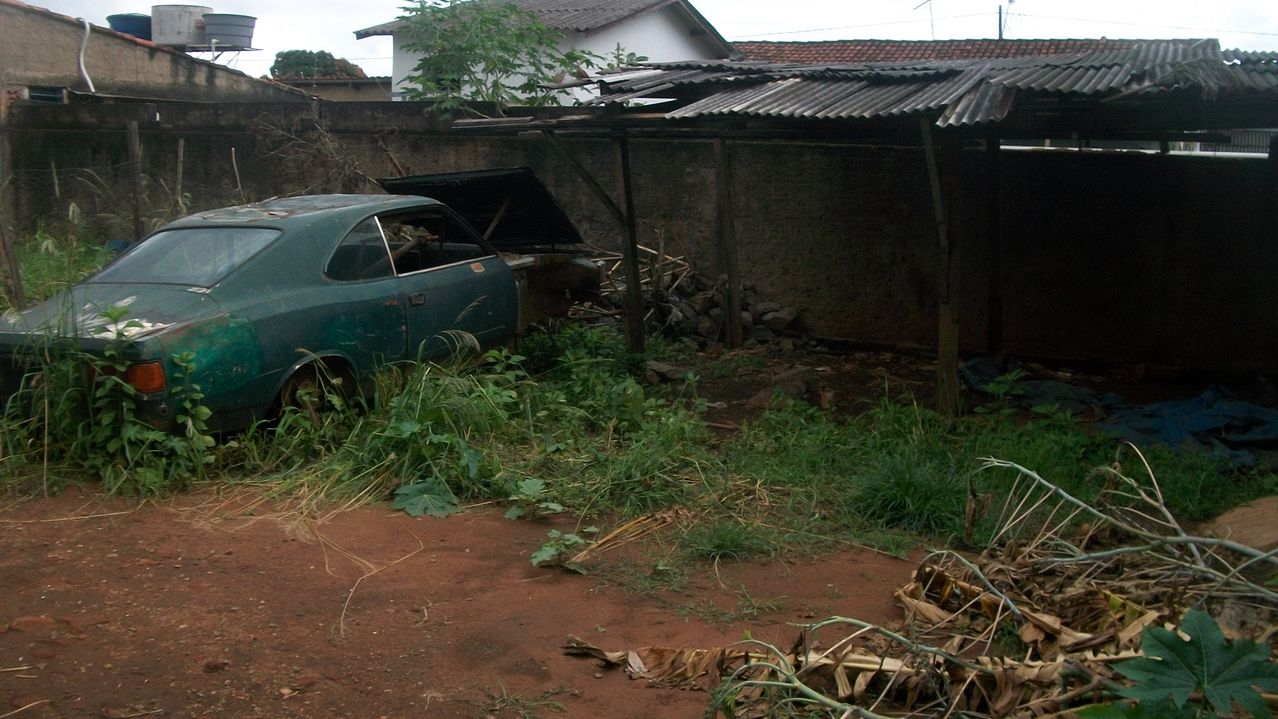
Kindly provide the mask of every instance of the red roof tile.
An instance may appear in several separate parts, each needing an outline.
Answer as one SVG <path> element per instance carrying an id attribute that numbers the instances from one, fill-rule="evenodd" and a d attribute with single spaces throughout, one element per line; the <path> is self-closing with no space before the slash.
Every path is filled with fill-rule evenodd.
<path id="1" fill-rule="evenodd" d="M 733 46 L 748 61 L 808 64 L 824 64 L 1001 58 L 1104 51 L 1128 49 L 1142 43 L 1153 41 L 1098 38 L 1094 39 L 1046 39 L 1006 40 L 984 39 L 925 41 L 865 40 L 813 41 L 750 41 L 734 42 Z"/>

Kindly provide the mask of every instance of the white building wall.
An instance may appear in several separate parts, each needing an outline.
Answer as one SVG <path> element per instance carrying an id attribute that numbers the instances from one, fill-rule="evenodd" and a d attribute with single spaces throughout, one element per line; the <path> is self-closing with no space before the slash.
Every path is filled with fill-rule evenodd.
<path id="1" fill-rule="evenodd" d="M 603 63 L 609 62 L 619 42 L 624 52 L 647 57 L 650 61 L 657 62 L 718 58 L 722 56 L 715 43 L 705 36 L 692 36 L 693 27 L 675 6 L 668 6 L 639 15 L 590 32 L 566 32 L 561 49 L 574 48 L 591 52 L 604 58 Z M 392 76 L 392 99 L 403 100 L 402 83 L 412 72 L 420 56 L 404 49 L 395 36 Z M 566 101 L 589 99 L 592 95 L 593 87 L 576 91 Z"/>

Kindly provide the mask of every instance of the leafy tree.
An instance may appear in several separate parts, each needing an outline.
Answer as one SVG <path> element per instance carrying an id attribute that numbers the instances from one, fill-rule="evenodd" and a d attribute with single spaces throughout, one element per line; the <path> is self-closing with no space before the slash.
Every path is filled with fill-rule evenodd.
<path id="1" fill-rule="evenodd" d="M 277 53 L 270 71 L 272 78 L 314 78 L 359 79 L 367 77 L 365 72 L 357 65 L 343 58 L 336 58 L 330 53 L 325 51 L 290 50 Z"/>
<path id="2" fill-rule="evenodd" d="M 470 102 L 491 103 L 499 116 L 511 105 L 552 105 L 567 91 L 548 89 L 543 85 L 560 81 L 571 74 L 580 75 L 585 67 L 594 66 L 597 59 L 592 53 L 560 47 L 564 36 L 544 24 L 534 15 L 504 0 L 418 0 L 416 5 L 405 8 L 406 27 L 401 33 L 405 48 L 421 56 L 412 74 L 407 77 L 405 91 L 409 99 L 429 101 L 442 111 L 467 109 Z"/>

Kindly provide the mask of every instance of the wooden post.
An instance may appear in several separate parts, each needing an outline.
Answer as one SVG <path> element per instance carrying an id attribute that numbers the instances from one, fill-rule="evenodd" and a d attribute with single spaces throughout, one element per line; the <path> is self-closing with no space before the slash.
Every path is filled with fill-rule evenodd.
<path id="1" fill-rule="evenodd" d="M 938 411 L 947 416 L 955 416 L 958 410 L 958 327 L 951 306 L 951 263 L 950 226 L 941 185 L 940 172 L 930 121 L 927 117 L 921 117 L 920 126 L 927 165 L 940 251 L 940 272 L 938 314 L 937 401 Z"/>
<path id="2" fill-rule="evenodd" d="M 174 198 L 183 215 L 186 213 L 186 204 L 182 197 L 182 192 L 184 168 L 184 148 L 185 142 L 184 138 L 178 138 L 177 144 L 176 173 L 174 188 Z"/>
<path id="3" fill-rule="evenodd" d="M 127 125 L 128 137 L 128 146 L 130 162 L 130 171 L 132 184 L 133 224 L 134 240 L 140 240 L 145 233 L 142 211 L 143 193 L 142 185 L 141 152 L 138 122 L 132 119 Z"/>
<path id="4" fill-rule="evenodd" d="M 626 330 L 627 350 L 633 353 L 643 353 L 645 340 L 644 311 L 641 289 L 641 277 L 638 255 L 637 230 L 634 205 L 628 139 L 623 132 L 615 137 L 614 145 L 619 195 L 623 198 L 625 234 L 623 252 L 626 283 Z"/>
<path id="5" fill-rule="evenodd" d="M 1000 166 L 1001 140 L 997 135 L 986 139 L 985 157 L 986 183 L 986 226 L 988 258 L 987 341 L 987 353 L 1001 363 L 1003 348 L 1003 273 L 1001 219 L 1000 215 L 1001 199 L 1001 170 Z"/>
<path id="6" fill-rule="evenodd" d="M 5 268 L 5 283 L 4 287 L 8 300 L 13 307 L 20 311 L 26 308 L 25 296 L 21 279 L 19 263 L 7 235 L 3 222 L 0 222 L 0 257 L 3 261 Z"/>
<path id="7" fill-rule="evenodd" d="M 600 183 L 578 159 L 558 136 L 552 130 L 542 130 L 542 134 L 546 137 L 577 174 L 623 229 L 626 225 L 626 215 Z"/>
<path id="8" fill-rule="evenodd" d="M 717 174 L 716 178 L 718 235 L 721 256 L 724 260 L 728 284 L 727 308 L 724 313 L 727 326 L 727 343 L 729 348 L 737 348 L 743 345 L 743 328 L 741 320 L 742 302 L 742 290 L 739 271 L 732 188 L 732 170 L 729 150 L 724 139 L 720 137 L 714 140 Z"/>

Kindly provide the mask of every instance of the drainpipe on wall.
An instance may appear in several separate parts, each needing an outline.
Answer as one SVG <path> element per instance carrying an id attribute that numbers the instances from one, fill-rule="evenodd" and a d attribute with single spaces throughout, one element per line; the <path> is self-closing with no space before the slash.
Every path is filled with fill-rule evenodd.
<path id="1" fill-rule="evenodd" d="M 90 93 L 96 93 L 94 85 L 87 71 L 85 64 L 85 53 L 91 32 L 91 26 L 87 19 L 81 18 L 76 18 L 83 23 L 85 33 L 81 42 L 78 59 L 79 72 L 86 84 Z"/>

